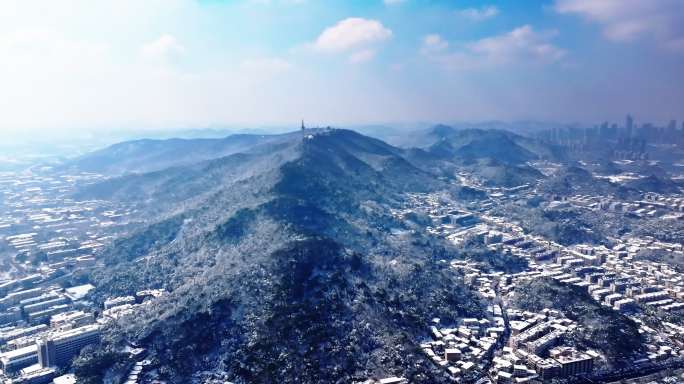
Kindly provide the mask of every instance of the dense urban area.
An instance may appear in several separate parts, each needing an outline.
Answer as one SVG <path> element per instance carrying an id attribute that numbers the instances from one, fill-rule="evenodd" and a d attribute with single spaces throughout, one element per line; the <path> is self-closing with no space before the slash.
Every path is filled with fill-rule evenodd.
<path id="1" fill-rule="evenodd" d="M 320 370 L 317 381 L 391 384 L 428 382 L 485 383 L 684 383 L 684 175 L 684 126 L 637 126 L 629 115 L 623 124 L 604 124 L 588 129 L 553 129 L 522 135 L 500 130 L 462 130 L 438 125 L 413 140 L 421 149 L 401 149 L 350 131 L 302 126 L 300 131 L 282 135 L 233 138 L 228 150 L 220 153 L 197 144 L 199 154 L 169 146 L 170 159 L 148 154 L 141 161 L 129 147 L 125 165 L 116 146 L 61 164 L 39 164 L 23 171 L 0 173 L 0 366 L 3 384 L 82 383 L 269 382 L 297 351 L 290 347 L 308 336 L 288 331 L 267 336 L 273 347 L 256 335 L 275 324 L 332 324 L 317 328 L 323 355 L 373 353 L 373 367 L 349 362 L 349 373 L 339 366 L 314 366 L 302 359 L 302 370 Z M 246 269 L 231 261 L 264 251 L 276 256 L 280 233 L 300 241 L 322 238 L 349 239 L 339 256 L 316 250 L 305 272 L 300 265 L 281 277 L 266 267 Z M 287 289 L 286 303 L 268 306 L 273 322 L 259 323 L 259 316 L 230 303 L 230 312 L 221 312 L 218 302 L 248 295 L 268 303 L 279 289 Z M 277 199 L 261 198 L 267 167 L 280 160 L 278 193 L 296 197 L 299 209 L 292 213 Z M 199 248 L 200 222 L 219 221 L 220 246 Z M 379 342 L 358 352 L 346 337 L 376 339 L 397 333 L 402 341 Z M 392 309 L 379 317 L 353 315 L 370 304 Z M 238 180 L 222 195 L 206 180 L 222 178 Z M 312 279 L 334 288 L 312 304 L 305 300 L 318 294 Z M 363 278 L 385 270 L 403 276 L 387 282 Z M 186 333 L 208 345 L 190 346 L 170 339 Z M 215 356 L 237 356 L 243 351 L 258 351 L 234 364 Z M 278 160 L 267 156 L 284 148 L 298 148 L 309 157 L 279 151 Z M 226 221 L 205 207 L 224 205 Z M 277 258 L 309 258 L 306 249 Z M 429 251 L 420 264 L 412 258 L 417 249 Z M 359 182 L 365 179 L 378 188 L 367 193 Z M 264 359 L 279 356 L 274 366 L 259 361 L 262 347 Z M 332 219 L 330 206 L 343 213 L 344 221 Z M 310 319 L 307 304 L 323 312 Z M 348 263 L 352 266 L 338 271 L 332 263 Z M 349 174 L 333 172 L 329 160 Z M 291 168 L 301 160 L 307 173 Z M 212 198 L 200 200 L 206 186 Z M 378 156 L 392 159 L 376 166 Z M 250 329 L 254 336 L 235 334 Z M 253 292 L 251 284 L 267 287 Z"/>

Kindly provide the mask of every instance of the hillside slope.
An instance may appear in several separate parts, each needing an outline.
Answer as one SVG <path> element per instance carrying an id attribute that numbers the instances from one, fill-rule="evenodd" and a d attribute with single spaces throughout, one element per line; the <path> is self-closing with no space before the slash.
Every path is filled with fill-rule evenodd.
<path id="1" fill-rule="evenodd" d="M 571 285 L 564 285 L 549 278 L 542 278 L 522 284 L 516 291 L 513 301 L 522 310 L 539 311 L 545 308 L 557 309 L 565 314 L 569 318 L 577 322 L 580 326 L 572 337 L 572 342 L 582 348 L 592 348 L 600 351 L 607 357 L 610 368 L 622 368 L 631 357 L 644 351 L 644 337 L 640 335 L 638 325 L 633 321 L 620 313 L 596 303 L 586 291 Z"/>
<path id="2" fill-rule="evenodd" d="M 449 244 L 402 229 L 402 224 L 387 214 L 405 192 L 449 188 L 430 174 L 416 167 L 403 156 L 403 151 L 376 140 L 343 129 L 304 132 L 271 151 L 231 156 L 200 165 L 164 171 L 132 182 L 152 200 L 167 199 L 173 202 L 155 223 L 126 238 L 117 241 L 103 253 L 107 265 L 94 273 L 98 301 L 111 294 L 129 294 L 138 289 L 163 287 L 172 293 L 148 313 L 125 319 L 106 336 L 108 349 L 132 341 L 149 349 L 162 377 L 174 383 L 205 382 L 211 378 L 243 383 L 339 383 L 396 375 L 407 376 L 413 383 L 445 383 L 447 378 L 416 349 L 432 317 L 440 317 L 446 323 L 462 316 L 482 313 L 480 301 L 437 260 L 454 256 Z M 177 193 L 187 186 L 207 191 L 191 197 Z"/>

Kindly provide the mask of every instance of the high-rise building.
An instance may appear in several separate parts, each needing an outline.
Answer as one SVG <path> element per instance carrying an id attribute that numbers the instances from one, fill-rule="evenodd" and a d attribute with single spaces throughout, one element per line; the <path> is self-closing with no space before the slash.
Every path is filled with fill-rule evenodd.
<path id="1" fill-rule="evenodd" d="M 633 128 L 634 122 L 632 116 L 628 114 L 626 117 L 626 124 L 625 126 L 627 137 L 631 137 L 633 132 Z"/>
<path id="2" fill-rule="evenodd" d="M 38 350 L 38 361 L 42 367 L 48 367 L 55 366 L 59 367 L 64 366 L 70 362 L 80 351 L 85 346 L 99 342 L 100 338 L 100 326 L 97 324 L 92 324 L 70 330 L 54 333 L 43 339 L 37 342 Z"/>
<path id="3" fill-rule="evenodd" d="M 604 139 L 608 137 L 609 135 L 609 124 L 606 120 L 606 122 L 603 122 L 599 128 L 598 134 L 599 138 Z"/>

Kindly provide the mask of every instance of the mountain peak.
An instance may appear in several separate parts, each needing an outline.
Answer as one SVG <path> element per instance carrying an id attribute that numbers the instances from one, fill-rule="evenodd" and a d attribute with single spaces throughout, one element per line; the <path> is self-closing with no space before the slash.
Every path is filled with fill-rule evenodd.
<path id="1" fill-rule="evenodd" d="M 350 130 L 306 129 L 276 143 L 270 142 L 256 146 L 245 153 L 147 174 L 126 176 L 108 184 L 108 188 L 130 188 L 136 200 L 150 199 L 156 208 L 168 201 L 161 220 L 117 242 L 103 252 L 108 266 L 99 273 L 98 291 L 122 295 L 139 288 L 163 286 L 171 292 L 164 320 L 139 318 L 129 326 L 137 331 L 135 342 L 144 346 L 181 381 L 208 366 L 221 366 L 240 382 L 352 382 L 358 379 L 388 373 L 396 367 L 414 366 L 417 376 L 434 383 L 445 383 L 443 375 L 419 356 L 408 352 L 425 336 L 424 325 L 434 317 L 453 319 L 482 310 L 477 299 L 432 260 L 434 251 L 421 245 L 431 240 L 416 234 L 396 237 L 388 234 L 404 225 L 386 212 L 392 207 L 399 207 L 404 192 L 434 190 L 447 187 L 430 174 L 411 163 L 403 150 Z M 181 360 L 171 351 L 191 345 L 196 355 Z M 140 278 L 135 283 L 119 286 L 120 277 L 134 274 Z M 388 353 L 395 356 L 390 364 L 381 357 Z M 199 344 L 208 340 L 213 349 L 208 350 Z M 307 370 L 304 380 L 299 379 L 302 367 Z M 220 334 L 223 342 L 212 342 Z"/>

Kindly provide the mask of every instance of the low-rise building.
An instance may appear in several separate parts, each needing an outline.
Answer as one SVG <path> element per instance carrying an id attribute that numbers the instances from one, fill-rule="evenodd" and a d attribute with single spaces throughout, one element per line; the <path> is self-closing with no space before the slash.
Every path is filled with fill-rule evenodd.
<path id="1" fill-rule="evenodd" d="M 34 364 L 38 362 L 38 354 L 36 344 L 19 349 L 10 351 L 0 354 L 0 366 L 2 367 L 2 371 L 6 374 L 16 373 L 21 369 Z"/>

